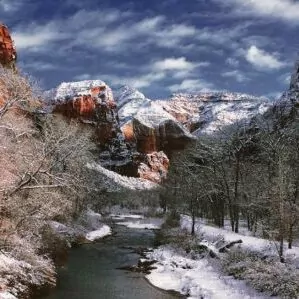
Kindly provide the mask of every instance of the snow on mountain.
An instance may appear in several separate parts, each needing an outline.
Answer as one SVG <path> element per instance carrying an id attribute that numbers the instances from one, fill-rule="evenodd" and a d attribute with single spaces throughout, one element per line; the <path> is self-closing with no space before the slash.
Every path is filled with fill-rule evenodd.
<path id="1" fill-rule="evenodd" d="M 137 113 L 140 109 L 150 106 L 151 100 L 146 98 L 142 93 L 135 89 L 128 86 L 124 86 L 118 90 L 113 94 L 115 94 L 115 98 L 118 108 L 119 120 L 120 118 L 120 124 L 122 125 L 126 123 L 132 119 Z"/>
<path id="2" fill-rule="evenodd" d="M 105 82 L 101 80 L 83 80 L 85 81 L 69 82 L 65 82 L 61 83 L 58 87 L 50 91 L 49 91 L 52 96 L 54 95 L 53 99 L 57 100 L 58 99 L 63 99 L 66 97 L 73 97 L 77 95 L 86 95 L 90 93 L 90 89 L 93 87 L 101 86 L 105 85 L 106 86 Z"/>
<path id="3" fill-rule="evenodd" d="M 224 92 L 212 92 L 208 93 L 201 93 L 196 95 L 182 94 L 174 94 L 170 100 L 158 101 L 158 103 L 167 111 L 178 119 L 182 123 L 187 126 L 194 135 L 198 135 L 203 133 L 207 134 L 211 134 L 216 132 L 220 129 L 238 122 L 249 120 L 257 114 L 262 114 L 272 106 L 272 103 L 267 99 L 244 94 Z"/>
<path id="4" fill-rule="evenodd" d="M 223 92 L 206 92 L 195 94 L 174 94 L 170 99 L 156 100 L 150 100 L 137 90 L 126 86 L 118 91 L 117 98 L 117 103 L 120 105 L 119 112 L 122 125 L 134 118 L 140 121 L 150 123 L 151 125 L 158 124 L 166 120 L 175 120 L 183 125 L 195 135 L 199 135 L 203 133 L 211 134 L 225 126 L 228 126 L 238 122 L 249 120 L 257 114 L 263 114 L 272 106 L 272 102 L 266 98 L 239 93 Z"/>
<path id="5" fill-rule="evenodd" d="M 174 94 L 170 100 L 157 101 L 167 112 L 176 116 L 177 119 L 190 128 L 194 135 L 207 134 L 211 134 L 216 132 L 221 128 L 240 122 L 248 121 L 257 114 L 262 114 L 272 106 L 272 104 L 268 99 L 239 93 L 221 92 L 210 92 L 206 93 L 200 93 L 195 95 L 185 94 Z"/>

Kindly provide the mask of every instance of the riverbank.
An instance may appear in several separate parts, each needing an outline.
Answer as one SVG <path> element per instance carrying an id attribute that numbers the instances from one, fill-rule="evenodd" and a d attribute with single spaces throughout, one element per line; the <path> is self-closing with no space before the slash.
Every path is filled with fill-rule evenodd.
<path id="1" fill-rule="evenodd" d="M 299 287 L 298 283 L 299 279 L 298 265 L 299 257 L 299 251 L 296 247 L 285 252 L 286 263 L 280 263 L 275 244 L 268 240 L 234 233 L 205 224 L 202 220 L 198 219 L 195 228 L 195 235 L 191 237 L 191 219 L 187 216 L 182 216 L 176 228 L 164 227 L 158 234 L 159 241 L 165 244 L 146 254 L 146 262 L 156 261 L 151 265 L 157 269 L 152 269 L 150 274 L 146 276 L 149 282 L 158 287 L 167 290 L 174 290 L 190 298 L 220 299 L 225 298 L 233 299 L 246 298 L 298 298 Z"/>
<path id="2" fill-rule="evenodd" d="M 59 269 L 57 287 L 49 294 L 38 299 L 63 299 L 67 298 L 78 299 L 96 299 L 101 298 L 112 299 L 119 298 L 142 299 L 170 299 L 181 298 L 183 297 L 174 293 L 159 289 L 149 284 L 144 278 L 145 275 L 141 272 L 134 272 L 120 268 L 137 265 L 141 253 L 144 248 L 153 248 L 155 240 L 155 234 L 152 230 L 146 229 L 130 229 L 123 225 L 111 224 L 113 235 L 107 238 L 72 249 L 70 252 L 68 263 L 63 267 Z M 128 220 L 127 215 L 120 216 L 128 221 L 134 221 L 134 219 Z"/>
<path id="3" fill-rule="evenodd" d="M 78 245 L 92 242 L 112 234 L 111 228 L 103 223 L 103 219 L 101 215 L 90 210 L 88 210 L 72 223 L 68 224 L 64 224 L 54 221 L 45 222 L 45 227 L 43 232 L 46 246 L 42 248 L 43 252 L 38 255 L 34 252 L 30 252 L 30 246 L 24 246 L 27 244 L 22 243 L 24 247 L 20 249 L 20 253 L 16 252 L 11 253 L 3 251 L 0 252 L 0 299 L 17 299 L 30 298 L 37 294 L 41 293 L 48 289 L 56 287 L 57 279 L 56 271 L 57 267 L 65 263 L 70 248 Z"/>

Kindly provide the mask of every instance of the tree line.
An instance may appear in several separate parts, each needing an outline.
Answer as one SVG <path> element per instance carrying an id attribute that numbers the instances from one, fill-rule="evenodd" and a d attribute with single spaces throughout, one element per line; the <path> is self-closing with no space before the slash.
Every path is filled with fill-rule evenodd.
<path id="1" fill-rule="evenodd" d="M 161 194 L 161 202 L 165 209 L 169 209 L 177 213 L 188 213 L 192 218 L 192 229 L 190 233 L 194 234 L 196 218 L 201 217 L 209 220 L 219 227 L 223 227 L 228 220 L 232 231 L 238 233 L 241 225 L 246 224 L 247 228 L 255 234 L 275 241 L 281 261 L 283 261 L 283 244 L 287 239 L 289 249 L 293 246 L 294 237 L 298 236 L 299 218 L 299 126 L 297 106 L 283 103 L 278 103 L 263 117 L 258 117 L 249 124 L 244 122 L 221 130 L 212 136 L 200 136 L 197 141 L 175 157 L 171 164 L 168 177 L 164 183 L 164 188 Z"/>

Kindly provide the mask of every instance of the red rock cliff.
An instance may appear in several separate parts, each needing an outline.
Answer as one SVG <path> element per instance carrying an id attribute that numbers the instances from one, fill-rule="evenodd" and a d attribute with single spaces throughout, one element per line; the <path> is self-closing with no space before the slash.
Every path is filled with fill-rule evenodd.
<path id="1" fill-rule="evenodd" d="M 8 28 L 4 24 L 0 24 L 0 62 L 2 66 L 12 68 L 14 69 L 17 56 L 16 50 Z"/>

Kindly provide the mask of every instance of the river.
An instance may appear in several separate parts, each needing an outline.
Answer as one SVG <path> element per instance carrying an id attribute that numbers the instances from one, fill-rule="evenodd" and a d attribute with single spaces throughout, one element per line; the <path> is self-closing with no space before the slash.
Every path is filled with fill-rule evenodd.
<path id="1" fill-rule="evenodd" d="M 49 294 L 40 299 L 145 299 L 164 299 L 183 298 L 158 289 L 150 285 L 145 279 L 143 274 L 129 272 L 116 269 L 123 266 L 138 264 L 139 255 L 124 247 L 153 247 L 155 235 L 152 231 L 139 229 L 129 229 L 123 226 L 118 226 L 113 226 L 114 235 L 107 238 L 96 243 L 85 245 L 71 250 L 67 264 L 58 271 L 58 282 L 57 287 Z"/>

